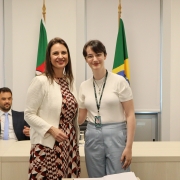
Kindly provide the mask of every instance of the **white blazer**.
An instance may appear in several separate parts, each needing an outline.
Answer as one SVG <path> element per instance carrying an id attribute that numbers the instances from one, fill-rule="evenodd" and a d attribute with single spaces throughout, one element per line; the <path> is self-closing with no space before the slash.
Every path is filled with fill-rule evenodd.
<path id="1" fill-rule="evenodd" d="M 30 138 L 31 144 L 41 144 L 50 148 L 53 149 L 53 148 L 55 141 L 54 137 L 49 133 L 47 133 L 51 126 L 57 127 L 58 128 L 59 127 L 59 123 L 61 111 L 62 103 L 62 96 L 60 88 L 60 85 L 53 81 L 53 83 L 44 75 L 40 75 L 42 76 L 38 76 L 34 77 L 28 89 L 26 101 L 25 114 L 25 120 L 30 126 L 31 127 L 30 132 Z M 77 143 L 79 140 L 79 128 L 77 119 L 77 115 L 74 122 L 74 124 L 76 131 L 77 139 Z M 73 88 L 70 90 L 76 99 L 77 99 L 77 94 L 75 86 L 73 84 Z"/>

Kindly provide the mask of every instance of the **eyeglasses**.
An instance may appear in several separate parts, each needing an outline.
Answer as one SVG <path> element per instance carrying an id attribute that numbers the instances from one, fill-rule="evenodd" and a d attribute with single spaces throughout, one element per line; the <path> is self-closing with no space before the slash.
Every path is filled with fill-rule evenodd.
<path id="1" fill-rule="evenodd" d="M 103 53 L 98 53 L 94 55 L 88 55 L 87 54 L 86 59 L 91 60 L 95 57 L 98 59 L 101 58 L 101 57 Z"/>

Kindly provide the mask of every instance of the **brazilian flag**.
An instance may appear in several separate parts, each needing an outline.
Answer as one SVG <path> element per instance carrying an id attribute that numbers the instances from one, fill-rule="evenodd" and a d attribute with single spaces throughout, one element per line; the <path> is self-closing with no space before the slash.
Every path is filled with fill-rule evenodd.
<path id="1" fill-rule="evenodd" d="M 120 19 L 119 28 L 116 44 L 116 47 L 114 61 L 113 68 L 112 72 L 122 76 L 129 82 L 130 82 L 130 74 L 128 58 L 128 54 L 127 50 L 126 39 L 124 25 L 122 19 Z"/>

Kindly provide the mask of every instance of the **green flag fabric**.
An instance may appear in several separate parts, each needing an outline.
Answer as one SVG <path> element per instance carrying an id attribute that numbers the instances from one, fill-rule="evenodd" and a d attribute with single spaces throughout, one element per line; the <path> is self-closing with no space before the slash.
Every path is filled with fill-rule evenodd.
<path id="1" fill-rule="evenodd" d="M 36 71 L 36 75 L 38 75 L 44 72 L 45 68 L 45 59 L 46 53 L 47 41 L 48 43 L 47 39 L 47 35 L 45 25 L 43 18 L 42 18 L 40 22 L 40 26 L 39 39 L 38 49 L 37 58 Z"/>
<path id="2" fill-rule="evenodd" d="M 126 78 L 127 81 L 130 82 L 130 72 L 129 68 L 128 55 L 126 41 L 125 31 L 123 21 L 124 20 L 120 19 L 119 28 L 116 44 L 116 47 L 114 61 L 113 68 L 112 72 L 113 72 Z"/>

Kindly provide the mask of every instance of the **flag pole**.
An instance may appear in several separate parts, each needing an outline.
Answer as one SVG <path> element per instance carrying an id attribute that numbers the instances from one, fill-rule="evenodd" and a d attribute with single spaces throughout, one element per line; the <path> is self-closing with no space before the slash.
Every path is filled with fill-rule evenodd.
<path id="1" fill-rule="evenodd" d="M 43 0 L 43 4 L 42 11 L 44 22 L 46 22 L 46 11 L 45 0 Z"/>
<path id="2" fill-rule="evenodd" d="M 119 0 L 118 11 L 118 24 L 119 26 L 121 15 L 121 8 L 122 10 L 121 4 L 121 0 Z"/>

